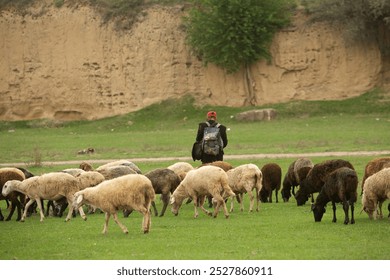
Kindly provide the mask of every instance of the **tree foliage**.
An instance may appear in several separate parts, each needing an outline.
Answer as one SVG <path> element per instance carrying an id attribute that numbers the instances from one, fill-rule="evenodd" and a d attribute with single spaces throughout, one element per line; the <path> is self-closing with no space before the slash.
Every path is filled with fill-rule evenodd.
<path id="1" fill-rule="evenodd" d="M 388 43 L 385 39 L 390 37 L 390 0 L 321 0 L 308 3 L 308 9 L 314 21 L 326 21 L 343 25 L 344 34 L 346 38 L 355 40 L 358 39 L 365 40 L 374 38 L 374 39 L 378 40 L 382 48 L 389 48 Z"/>
<path id="2" fill-rule="evenodd" d="M 188 16 L 184 18 L 187 32 L 187 41 L 197 55 L 202 59 L 205 64 L 209 63 L 213 63 L 225 69 L 230 73 L 235 72 L 243 65 L 249 65 L 257 61 L 262 58 L 270 59 L 269 46 L 276 31 L 288 24 L 290 12 L 289 10 L 290 4 L 290 0 L 195 0 L 195 5 L 189 12 Z"/>

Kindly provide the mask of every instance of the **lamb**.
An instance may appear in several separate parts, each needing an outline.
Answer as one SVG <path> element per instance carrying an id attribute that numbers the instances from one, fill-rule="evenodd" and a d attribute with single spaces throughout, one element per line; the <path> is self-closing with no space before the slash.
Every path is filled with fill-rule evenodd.
<path id="1" fill-rule="evenodd" d="M 291 187 L 292 189 L 292 193 L 295 197 L 295 187 L 299 186 L 301 181 L 306 178 L 308 172 L 312 169 L 313 165 L 312 161 L 310 159 L 306 158 L 300 158 L 291 163 L 286 174 L 285 175 L 283 182 L 283 186 L 281 192 L 282 197 L 284 201 L 284 202 L 288 202 L 290 197 L 291 197 Z"/>
<path id="2" fill-rule="evenodd" d="M 190 164 L 186 162 L 178 162 L 166 167 L 169 169 L 173 171 L 178 175 L 181 180 L 183 180 L 188 172 L 194 169 L 194 167 Z"/>
<path id="3" fill-rule="evenodd" d="M 337 169 L 341 167 L 348 167 L 354 170 L 354 168 L 351 163 L 345 160 L 339 159 L 333 160 L 328 160 L 318 164 L 315 164 L 312 169 L 308 173 L 306 178 L 300 182 L 300 187 L 295 196 L 298 206 L 304 205 L 307 200 L 311 194 L 322 191 L 321 189 L 330 173 Z M 314 203 L 313 198 L 312 196 L 312 200 Z"/>
<path id="4" fill-rule="evenodd" d="M 206 195 L 211 195 L 216 203 L 216 205 L 213 216 L 217 217 L 221 204 L 226 218 L 230 217 L 229 216 L 224 199 L 228 196 L 234 197 L 235 195 L 229 186 L 228 181 L 228 176 L 224 170 L 218 167 L 210 165 L 211 166 L 205 166 L 201 168 L 189 171 L 183 180 L 176 189 L 171 196 L 170 203 L 172 206 L 172 213 L 177 216 L 180 208 L 184 200 L 189 197 L 191 198 L 194 204 L 195 212 L 194 217 L 197 218 L 198 216 L 197 206 L 200 206 L 203 211 L 208 215 L 212 215 L 203 206 Z"/>
<path id="5" fill-rule="evenodd" d="M 315 222 L 321 222 L 323 215 L 325 212 L 325 207 L 328 202 L 332 200 L 333 212 L 333 218 L 332 222 L 336 223 L 336 202 L 342 202 L 343 208 L 345 215 L 344 224 L 347 225 L 350 221 L 351 225 L 355 223 L 354 216 L 354 204 L 357 200 L 357 196 L 358 178 L 356 173 L 353 169 L 346 167 L 341 167 L 330 173 L 325 182 L 325 183 L 311 208 L 313 212 Z M 349 220 L 349 205 L 351 208 L 351 220 Z"/>
<path id="6" fill-rule="evenodd" d="M 274 189 L 275 191 L 276 201 L 278 204 L 278 191 L 280 190 L 281 184 L 282 171 L 280 166 L 278 164 L 274 163 L 268 163 L 263 166 L 261 170 L 263 177 L 262 187 L 260 193 L 260 198 L 261 202 L 268 202 L 272 203 L 272 193 Z"/>
<path id="7" fill-rule="evenodd" d="M 44 215 L 42 209 L 41 199 L 58 200 L 65 196 L 70 206 L 72 205 L 74 192 L 79 191 L 79 185 L 76 178 L 69 174 L 61 172 L 52 172 L 20 181 L 14 180 L 7 181 L 3 188 L 2 193 L 5 196 L 14 191 L 18 191 L 29 197 L 30 199 L 26 205 L 21 220 L 23 222 L 26 216 L 27 210 L 34 201 L 37 201 L 38 207 L 40 211 L 41 223 L 44 219 Z M 73 209 L 71 206 L 65 221 L 67 221 L 71 219 Z M 79 210 L 82 218 L 86 221 L 86 217 L 81 207 Z"/>
<path id="8" fill-rule="evenodd" d="M 2 195 L 0 191 L 0 201 L 7 199 L 11 202 L 11 210 L 5 221 L 9 221 L 12 217 L 16 207 L 17 210 L 17 221 L 21 220 L 21 214 L 22 204 L 24 201 L 24 196 L 20 192 L 11 192 Z M 4 188 L 3 186 L 7 181 L 12 180 L 17 180 L 21 181 L 25 180 L 25 175 L 22 171 L 17 168 L 10 167 L 0 168 L 0 190 Z M 0 208 L 0 221 L 5 220 Z"/>
<path id="9" fill-rule="evenodd" d="M 150 207 L 152 202 L 155 198 L 155 193 L 151 181 L 146 176 L 139 174 L 130 174 L 105 181 L 93 188 L 89 188 L 76 192 L 74 196 L 74 202 L 73 207 L 78 208 L 85 204 L 93 206 L 100 209 L 105 212 L 105 221 L 102 234 L 106 234 L 108 229 L 108 224 L 110 216 L 113 215 L 115 221 L 124 233 L 128 233 L 128 230 L 118 219 L 117 211 L 121 209 L 131 210 L 135 210 L 141 213 L 143 216 L 142 228 L 144 233 L 149 233 L 151 221 Z"/>
<path id="10" fill-rule="evenodd" d="M 387 157 L 383 158 L 377 158 L 370 161 L 369 161 L 365 167 L 365 170 L 364 175 L 362 181 L 361 187 L 362 189 L 361 194 L 363 194 L 364 188 L 364 184 L 366 179 L 377 172 L 383 169 L 384 168 L 390 167 L 390 157 Z"/>
<path id="11" fill-rule="evenodd" d="M 377 219 L 377 213 L 376 209 L 379 208 L 379 217 L 382 218 L 383 216 L 382 209 L 382 205 L 385 200 L 390 198 L 390 168 L 385 168 L 367 178 L 364 184 L 364 190 L 363 194 L 362 199 L 363 210 L 367 213 L 370 219 Z"/>
<path id="12" fill-rule="evenodd" d="M 256 189 L 256 203 L 257 201 L 256 211 L 259 211 L 259 194 L 262 188 L 262 180 L 263 176 L 261 170 L 254 164 L 244 164 L 227 171 L 229 185 L 231 189 L 239 199 L 240 205 L 240 210 L 242 211 L 244 210 L 243 203 L 243 194 L 248 193 L 250 200 L 250 206 L 249 211 L 252 212 L 253 210 L 254 201 L 253 190 Z M 231 205 L 230 212 L 233 212 L 233 207 L 234 197 L 231 201 Z"/>

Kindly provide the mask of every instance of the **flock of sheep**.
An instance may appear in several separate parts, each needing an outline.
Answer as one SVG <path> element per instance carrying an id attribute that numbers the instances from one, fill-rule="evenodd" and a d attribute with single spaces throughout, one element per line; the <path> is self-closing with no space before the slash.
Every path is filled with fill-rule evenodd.
<path id="1" fill-rule="evenodd" d="M 287 203 L 293 194 L 298 206 L 303 205 L 311 196 L 313 216 L 316 222 L 321 221 L 327 202 L 332 202 L 333 210 L 333 222 L 336 222 L 336 203 L 342 203 L 345 215 L 344 224 L 354 223 L 354 204 L 357 200 L 358 177 L 351 163 L 342 159 L 330 160 L 315 164 L 309 158 L 300 158 L 290 164 L 282 183 L 282 171 L 279 165 L 272 163 L 266 164 L 260 169 L 256 164 L 245 164 L 235 167 L 226 162 L 218 161 L 195 168 L 190 163 L 178 162 L 166 168 L 158 168 L 145 174 L 133 163 L 127 160 L 120 160 L 103 165 L 94 170 L 90 164 L 83 162 L 79 167 L 35 176 L 25 169 L 13 167 L 0 168 L 0 183 L 1 189 L 0 198 L 10 202 L 10 212 L 6 220 L 10 220 L 17 209 L 17 220 L 24 221 L 28 215 L 38 207 L 41 222 L 45 217 L 42 201 L 47 199 L 46 217 L 51 207 L 53 215 L 62 216 L 62 212 L 68 207 L 67 221 L 78 212 L 83 220 L 87 219 L 83 206 L 87 204 L 89 214 L 99 209 L 105 213 L 104 234 L 106 233 L 111 215 L 125 234 L 129 230 L 118 220 L 118 211 L 122 210 L 125 217 L 135 210 L 143 215 L 142 227 L 144 234 L 150 231 L 152 206 L 156 217 L 158 213 L 155 203 L 156 195 L 161 194 L 162 206 L 160 216 L 164 215 L 169 203 L 173 214 L 178 215 L 180 207 L 185 203 L 193 202 L 194 208 L 194 218 L 198 217 L 198 207 L 209 216 L 217 217 L 221 208 L 227 219 L 234 208 L 235 200 L 240 204 L 240 210 L 243 211 L 243 195 L 248 194 L 250 203 L 248 211 L 253 211 L 256 201 L 256 211 L 259 211 L 259 202 L 272 202 L 273 191 L 277 202 L 279 189 L 283 200 Z M 362 183 L 362 205 L 369 218 L 383 217 L 382 205 L 385 200 L 390 198 L 390 157 L 375 159 L 367 163 Z M 208 211 L 204 206 L 206 199 L 213 212 Z M 226 203 L 230 198 L 230 210 L 228 210 Z M 4 219 L 0 208 L 0 221 Z M 314 201 L 313 193 L 319 193 Z M 349 218 L 349 209 L 351 209 L 351 218 Z"/>

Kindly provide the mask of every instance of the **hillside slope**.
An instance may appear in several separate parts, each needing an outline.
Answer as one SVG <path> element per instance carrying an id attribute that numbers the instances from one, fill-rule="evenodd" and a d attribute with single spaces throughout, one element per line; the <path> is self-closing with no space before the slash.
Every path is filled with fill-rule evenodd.
<path id="1" fill-rule="evenodd" d="M 243 106 L 245 94 L 242 72 L 230 75 L 212 65 L 205 68 L 197 58 L 192 55 L 185 43 L 185 34 L 181 27 L 181 17 L 186 13 L 182 6 L 150 8 L 142 19 L 129 31 L 115 31 L 112 25 L 102 25 L 100 16 L 88 7 L 66 8 L 45 7 L 34 7 L 30 14 L 23 16 L 5 11 L 0 13 L 0 109 L 0 120 L 21 120 L 43 118 L 67 120 L 86 119 L 96 119 L 131 112 L 167 98 L 176 98 L 188 94 L 194 95 L 198 103 L 231 106 Z M 276 35 L 271 48 L 273 59 L 271 63 L 260 61 L 252 67 L 255 88 L 259 105 L 296 100 L 340 99 L 360 95 L 376 86 L 386 84 L 384 65 L 389 68 L 390 62 L 385 63 L 376 44 L 357 44 L 350 46 L 343 41 L 337 28 L 323 24 L 306 25 L 304 15 L 297 13 L 291 26 Z"/>

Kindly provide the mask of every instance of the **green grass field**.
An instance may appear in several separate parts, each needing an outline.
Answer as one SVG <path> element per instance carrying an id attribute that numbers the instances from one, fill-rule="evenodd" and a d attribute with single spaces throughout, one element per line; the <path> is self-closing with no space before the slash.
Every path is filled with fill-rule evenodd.
<path id="1" fill-rule="evenodd" d="M 244 212 L 238 212 L 238 204 L 229 219 L 225 219 L 222 212 L 215 220 L 201 213 L 198 219 L 193 219 L 193 204 L 183 205 L 177 218 L 168 209 L 164 217 L 153 217 L 150 234 L 143 234 L 141 228 L 141 215 L 135 212 L 128 218 L 119 217 L 129 229 L 129 235 L 123 234 L 118 226 L 111 220 L 107 236 L 102 234 L 104 214 L 89 215 L 86 223 L 78 216 L 65 224 L 64 218 L 48 217 L 41 223 L 38 215 L 34 215 L 22 223 L 15 221 L 16 215 L 10 222 L 0 222 L 0 260 L 82 260 L 86 259 L 121 260 L 167 260 L 176 259 L 199 260 L 245 260 L 249 259 L 288 260 L 372 260 L 389 259 L 389 219 L 370 221 L 365 213 L 360 213 L 361 208 L 360 195 L 355 210 L 356 225 L 343 225 L 344 214 L 340 204 L 337 209 L 338 223 L 331 223 L 332 211 L 330 203 L 321 223 L 315 223 L 309 204 L 298 208 L 294 199 L 284 204 L 279 193 L 279 203 L 264 203 L 260 205 L 260 212 L 247 213 L 248 201 Z M 272 106 L 279 111 L 276 121 L 252 123 L 240 123 L 233 117 L 236 113 L 254 108 L 199 107 L 194 105 L 191 98 L 166 101 L 137 112 L 112 118 L 90 122 L 82 121 L 64 123 L 46 120 L 17 122 L 0 122 L 0 163 L 4 166 L 18 162 L 36 175 L 78 166 L 74 164 L 42 164 L 43 162 L 73 160 L 77 162 L 105 159 L 124 159 L 176 157 L 189 157 L 196 132 L 197 124 L 203 120 L 206 113 L 211 108 L 217 110 L 220 121 L 229 128 L 229 144 L 226 150 L 227 155 L 263 153 L 288 153 L 336 151 L 389 151 L 390 127 L 390 102 L 388 96 L 379 91 L 373 91 L 360 97 L 342 101 L 295 102 Z M 235 166 L 250 162 L 262 167 L 265 163 L 276 162 L 281 166 L 284 174 L 294 158 L 243 159 L 229 160 Z M 363 175 L 365 165 L 373 156 L 342 157 L 354 165 L 360 180 Z M 174 161 L 136 161 L 143 172 L 171 165 Z M 91 146 L 97 151 L 92 155 L 78 155 L 77 151 Z M 8 214 L 5 201 L 0 201 L 4 217 Z M 312 162 L 317 163 L 332 157 L 313 157 Z M 200 162 L 188 161 L 196 167 Z M 157 207 L 161 210 L 161 202 L 157 199 Z M 388 214 L 386 201 L 383 213 Z"/>

